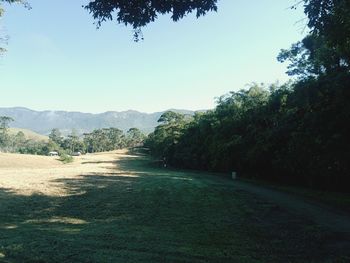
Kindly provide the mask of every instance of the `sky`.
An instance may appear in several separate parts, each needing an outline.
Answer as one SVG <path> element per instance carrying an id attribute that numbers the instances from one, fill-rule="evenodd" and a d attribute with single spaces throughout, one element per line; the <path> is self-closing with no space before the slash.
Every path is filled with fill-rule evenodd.
<path id="1" fill-rule="evenodd" d="M 302 39 L 306 22 L 302 7 L 295 10 L 288 8 L 296 2 L 292 0 L 261 0 L 257 1 L 235 0 L 219 0 L 217 13 L 210 13 L 198 19 L 192 14 L 176 23 L 172 22 L 168 16 L 163 16 L 143 29 L 144 41 L 134 43 L 131 29 L 113 22 L 106 22 L 97 30 L 91 15 L 81 7 L 88 0 L 53 0 L 49 1 L 29 0 L 32 8 L 30 11 L 19 5 L 5 6 L 6 12 L 0 23 L 0 37 L 9 36 L 9 41 L 5 47 L 8 51 L 0 57 L 0 107 L 12 107 L 19 106 L 39 110 L 62 110 L 98 113 L 108 111 L 122 111 L 131 109 L 146 112 L 152 112 L 175 109 L 201 110 L 215 108 L 215 98 L 230 92 L 245 88 L 252 82 L 262 83 L 287 82 L 286 66 L 276 60 L 279 51 Z"/>

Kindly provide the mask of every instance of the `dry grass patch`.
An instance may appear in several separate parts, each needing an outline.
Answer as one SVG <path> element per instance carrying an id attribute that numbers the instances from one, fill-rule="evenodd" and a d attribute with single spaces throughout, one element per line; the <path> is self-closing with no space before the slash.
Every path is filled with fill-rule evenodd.
<path id="1" fill-rule="evenodd" d="M 9 128 L 9 132 L 11 135 L 15 135 L 19 132 L 23 132 L 26 139 L 32 140 L 35 141 L 42 141 L 47 142 L 49 139 L 49 137 L 44 135 L 39 134 L 33 131 L 27 129 L 17 128 Z"/>
<path id="2" fill-rule="evenodd" d="M 124 150 L 106 153 L 90 154 L 73 158 L 75 162 L 67 164 L 62 164 L 57 157 L 51 157 L 30 155 L 12 154 L 0 153 L 0 188 L 7 189 L 12 192 L 17 194 L 26 195 L 38 194 L 52 196 L 64 196 L 78 193 L 76 189 L 67 187 L 61 182 L 67 179 L 78 179 L 80 175 L 95 174 L 102 174 L 111 172 L 112 169 L 116 168 L 116 161 L 120 158 L 125 156 L 126 151 Z"/>

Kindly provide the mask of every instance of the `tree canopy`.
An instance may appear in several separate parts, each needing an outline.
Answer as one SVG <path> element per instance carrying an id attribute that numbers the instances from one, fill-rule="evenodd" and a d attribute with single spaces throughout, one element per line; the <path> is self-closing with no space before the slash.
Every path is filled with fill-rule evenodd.
<path id="1" fill-rule="evenodd" d="M 268 88 L 253 84 L 249 89 L 230 93 L 219 98 L 217 107 L 213 110 L 193 117 L 192 121 L 185 123 L 178 121 L 170 122 L 174 113 L 168 113 L 146 142 L 154 156 L 166 158 L 168 164 L 179 167 L 227 172 L 236 171 L 241 175 L 298 184 L 321 189 L 348 191 L 350 168 L 349 136 L 350 130 L 345 120 L 349 120 L 350 110 L 348 101 L 350 97 L 350 0 L 300 0 L 298 4 L 304 3 L 305 12 L 308 17 L 309 34 L 288 50 L 282 50 L 277 59 L 282 62 L 289 62 L 288 74 L 299 78 L 285 85 L 273 85 Z"/>
<path id="2" fill-rule="evenodd" d="M 117 23 L 131 26 L 134 29 L 136 41 L 141 33 L 141 28 L 156 20 L 159 15 L 171 14 L 171 19 L 176 22 L 188 14 L 195 11 L 197 18 L 206 14 L 212 11 L 217 11 L 218 7 L 218 0 L 131 0 L 91 0 L 85 7 L 92 15 L 96 21 L 98 27 L 103 22 L 109 20 L 115 20 Z M 292 7 L 297 7 L 304 2 L 304 11 L 308 18 L 308 25 L 311 30 L 319 35 L 327 35 L 332 43 L 337 45 L 340 50 L 348 49 L 350 44 L 350 18 L 349 14 L 350 8 L 350 1 L 346 0 L 301 0 Z M 348 59 L 350 54 L 347 54 Z"/>
<path id="3" fill-rule="evenodd" d="M 26 8 L 30 9 L 30 6 L 28 2 L 24 0 L 0 0 L 0 19 L 3 15 L 4 13 L 4 8 L 3 8 L 1 3 L 3 2 L 11 4 L 16 3 L 18 3 L 23 4 Z M 6 42 L 6 38 L 4 37 L 0 36 L 0 44 Z M 6 49 L 0 46 L 0 54 L 6 51 Z"/>
<path id="4" fill-rule="evenodd" d="M 277 59 L 282 62 L 286 61 L 290 62 L 287 73 L 290 75 L 296 75 L 302 78 L 311 76 L 316 77 L 321 75 L 334 73 L 343 71 L 350 72 L 350 1 L 346 0 L 305 0 L 298 3 L 305 2 L 304 11 L 308 18 L 308 26 L 310 30 L 309 34 L 301 41 L 292 45 L 289 50 L 282 50 Z"/>
<path id="5" fill-rule="evenodd" d="M 195 13 L 197 18 L 205 15 L 209 12 L 218 11 L 218 0 L 122 0 L 90 0 L 88 4 L 82 6 L 90 12 L 95 20 L 98 27 L 105 21 L 115 21 L 119 24 L 130 26 L 134 29 L 134 34 L 135 40 L 139 40 L 140 36 L 142 37 L 141 29 L 157 19 L 161 15 L 170 14 L 173 21 L 178 21 L 190 13 Z M 320 35 L 327 36 L 327 42 L 328 40 L 344 53 L 349 61 L 350 59 L 349 47 L 350 43 L 350 1 L 346 0 L 300 0 L 292 8 L 297 8 L 303 3 L 304 11 L 308 18 L 308 25 L 312 32 Z M 3 13 L 1 6 L 1 2 L 10 3 L 21 3 L 30 8 L 28 2 L 24 0 L 0 0 L 0 17 Z"/>
<path id="6" fill-rule="evenodd" d="M 170 14 L 173 21 L 178 21 L 188 14 L 194 12 L 196 13 L 197 18 L 204 15 L 208 12 L 217 10 L 217 0 L 142 0 L 144 1 L 136 0 L 95 0 L 84 6 L 92 15 L 96 21 L 98 28 L 102 22 L 109 20 L 115 20 L 120 24 L 132 26 L 134 30 L 135 40 L 138 40 L 141 32 L 141 28 L 154 21 L 158 18 L 159 15 Z"/>
<path id="7" fill-rule="evenodd" d="M 2 8 L 1 2 L 10 3 L 8 4 L 18 3 L 23 4 L 25 7 L 30 9 L 30 7 L 29 3 L 25 0 L 0 0 L 0 18 L 3 15 L 4 11 L 3 6 Z"/>
<path id="8" fill-rule="evenodd" d="M 350 61 L 350 0 L 304 0 L 305 3 L 304 8 L 305 12 L 308 17 L 308 25 L 311 30 L 311 32 L 319 36 L 323 37 L 327 45 L 332 48 L 341 55 L 343 60 L 349 65 Z"/>

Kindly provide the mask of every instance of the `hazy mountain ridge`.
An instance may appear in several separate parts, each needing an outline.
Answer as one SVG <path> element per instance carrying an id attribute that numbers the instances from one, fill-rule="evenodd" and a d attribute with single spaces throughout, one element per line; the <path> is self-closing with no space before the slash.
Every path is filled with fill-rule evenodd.
<path id="1" fill-rule="evenodd" d="M 95 129 L 114 127 L 126 131 L 130 128 L 134 127 L 138 128 L 147 133 L 151 132 L 158 125 L 157 121 L 163 112 L 148 113 L 144 113 L 133 110 L 123 111 L 119 112 L 115 111 L 110 111 L 97 114 L 79 112 L 61 111 L 37 111 L 22 107 L 13 107 L 9 108 L 0 108 L 0 116 L 7 116 L 12 117 L 15 121 L 9 126 L 13 127 L 32 130 L 40 134 L 47 135 L 54 128 L 59 128 L 63 134 L 68 134 L 74 129 L 80 134 L 87 132 L 90 132 Z M 194 114 L 195 111 L 170 109 L 184 114 Z"/>

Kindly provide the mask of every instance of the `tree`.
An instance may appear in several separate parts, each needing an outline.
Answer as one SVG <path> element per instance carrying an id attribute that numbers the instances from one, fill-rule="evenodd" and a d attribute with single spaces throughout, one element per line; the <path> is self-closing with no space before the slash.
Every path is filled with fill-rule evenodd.
<path id="1" fill-rule="evenodd" d="M 97 129 L 90 133 L 84 134 L 84 141 L 87 152 L 92 152 L 90 153 L 97 152 L 101 152 L 111 150 L 110 145 L 106 131 L 102 129 Z"/>
<path id="2" fill-rule="evenodd" d="M 20 148 L 24 147 L 27 141 L 25 135 L 22 131 L 20 131 L 15 135 L 9 136 L 10 138 L 11 146 L 9 150 L 12 152 L 18 152 Z"/>
<path id="3" fill-rule="evenodd" d="M 177 21 L 190 13 L 195 12 L 197 17 L 202 16 L 211 11 L 217 11 L 217 0 L 142 0 L 144 1 L 134 0 L 130 1 L 124 0 L 95 0 L 84 6 L 92 15 L 96 21 L 98 28 L 105 20 L 116 20 L 118 24 L 130 25 L 134 30 L 135 41 L 138 41 L 140 34 L 142 39 L 141 29 L 157 19 L 159 15 L 170 14 L 173 21 Z M 346 0 L 299 0 L 294 8 L 304 2 L 304 11 L 308 17 L 308 25 L 312 32 L 318 35 L 327 36 L 328 41 L 347 57 L 347 63 L 350 63 L 350 53 L 349 49 L 350 37 L 350 1 Z"/>
<path id="4" fill-rule="evenodd" d="M 137 42 L 142 37 L 141 29 L 157 19 L 159 15 L 170 14 L 173 21 L 178 21 L 190 13 L 195 12 L 197 18 L 206 14 L 212 11 L 217 11 L 217 4 L 218 0 L 91 0 L 88 4 L 83 6 L 87 10 L 91 13 L 96 22 L 98 28 L 103 22 L 109 20 L 114 20 L 119 24 L 132 27 L 134 31 L 134 37 Z M 327 41 L 337 48 L 342 53 L 346 56 L 347 63 L 350 63 L 350 53 L 349 49 L 350 37 L 350 2 L 347 0 L 301 0 L 291 7 L 295 8 L 302 3 L 304 3 L 304 11 L 308 17 L 308 25 L 312 32 L 320 35 L 327 36 Z M 0 0 L 0 17 L 3 13 L 1 6 L 1 2 L 12 3 L 23 3 L 27 8 L 31 8 L 25 0 Z"/>
<path id="5" fill-rule="evenodd" d="M 110 129 L 106 129 L 107 135 L 109 142 L 109 150 L 121 149 L 121 148 L 125 147 L 125 145 L 123 131 L 117 128 L 108 128 Z"/>
<path id="6" fill-rule="evenodd" d="M 290 61 L 287 73 L 290 75 L 295 75 L 301 78 L 317 77 L 323 74 L 331 74 L 344 71 L 350 72 L 350 0 L 301 0 L 299 4 L 304 2 L 304 11 L 308 18 L 308 26 L 311 32 L 303 40 L 295 44 L 288 50 L 282 50 L 278 57 L 279 62 Z"/>
<path id="7" fill-rule="evenodd" d="M 54 128 L 49 135 L 49 139 L 56 143 L 56 144 L 61 145 L 63 141 L 63 138 L 61 133 L 59 129 L 55 128 Z"/>
<path id="8" fill-rule="evenodd" d="M 97 152 L 110 151 L 123 148 L 128 144 L 128 140 L 120 129 L 114 128 L 105 128 L 101 129 L 96 129 L 90 133 L 86 133 L 82 135 L 84 136 L 83 141 L 86 152 L 92 153 Z"/>
<path id="9" fill-rule="evenodd" d="M 300 78 L 315 77 L 325 74 L 329 74 L 333 72 L 345 71 L 349 71 L 349 65 L 346 61 L 342 53 L 337 49 L 333 47 L 330 47 L 325 38 L 314 33 L 307 36 L 301 41 L 294 44 L 292 46 L 289 50 L 282 49 L 277 58 L 281 62 L 289 61 L 287 74 L 291 76 L 299 76 Z"/>
<path id="10" fill-rule="evenodd" d="M 305 4 L 305 12 L 309 18 L 308 25 L 312 32 L 318 35 L 325 37 L 328 44 L 338 50 L 339 53 L 341 53 L 348 64 L 350 63 L 350 1 L 346 0 L 304 0 Z"/>
<path id="11" fill-rule="evenodd" d="M 0 132 L 6 132 L 9 127 L 9 123 L 13 121 L 14 121 L 14 119 L 10 117 L 6 116 L 0 116 Z"/>
<path id="12" fill-rule="evenodd" d="M 17 3 L 23 3 L 23 1 L 19 0 L 0 0 L 0 17 L 3 16 L 4 12 L 4 10 L 2 6 L 1 2 L 10 3 L 8 4 Z"/>
<path id="13" fill-rule="evenodd" d="M 4 2 L 9 4 L 18 3 L 23 4 L 26 8 L 30 9 L 31 8 L 28 2 L 24 0 L 0 0 L 0 17 L 3 16 L 4 12 L 4 10 L 1 3 Z"/>
<path id="14" fill-rule="evenodd" d="M 102 22 L 109 20 L 114 20 L 119 24 L 130 26 L 134 29 L 134 37 L 137 42 L 142 35 L 141 28 L 146 26 L 157 19 L 159 15 L 170 14 L 173 21 L 178 21 L 190 13 L 195 12 L 197 17 L 203 16 L 209 12 L 213 11 L 217 11 L 217 4 L 218 0 L 91 0 L 88 4 L 83 7 L 90 12 L 96 21 L 97 27 L 101 26 Z M 349 48 L 350 38 L 350 1 L 346 0 L 301 0 L 291 7 L 295 8 L 302 3 L 304 3 L 304 11 L 308 18 L 308 25 L 312 32 L 318 35 L 326 36 L 328 41 L 347 57 L 347 63 L 350 63 L 350 52 Z M 4 11 L 1 6 L 1 2 L 10 3 L 22 3 L 29 9 L 30 7 L 26 0 L 0 0 L 0 17 Z"/>
<path id="15" fill-rule="evenodd" d="M 84 6 L 92 15 L 96 21 L 98 27 L 101 26 L 101 23 L 107 20 L 116 20 L 118 24 L 130 25 L 134 30 L 134 37 L 137 42 L 142 35 L 141 28 L 156 20 L 159 15 L 170 14 L 173 21 L 177 21 L 181 19 L 189 13 L 195 12 L 197 18 L 204 15 L 208 12 L 217 10 L 217 0 L 145 0 L 141 1 L 137 0 L 95 0 Z"/>
<path id="16" fill-rule="evenodd" d="M 130 128 L 127 132 L 127 143 L 128 147 L 135 147 L 139 145 L 143 142 L 146 137 L 138 128 Z"/>
<path id="17" fill-rule="evenodd" d="M 71 134 L 68 135 L 68 138 L 65 139 L 63 143 L 64 143 L 65 147 L 63 147 L 69 151 L 69 153 L 73 153 L 79 151 L 83 151 L 84 147 L 82 142 L 81 142 L 79 137 L 76 131 L 76 130 L 73 129 L 71 133 Z"/>
<path id="18" fill-rule="evenodd" d="M 171 111 L 167 111 L 161 115 L 158 121 L 161 124 L 156 127 L 154 132 L 150 134 L 146 142 L 146 144 L 150 149 L 155 156 L 160 157 L 167 157 L 167 159 L 170 159 L 174 152 L 174 147 L 178 142 L 182 134 L 182 132 L 189 120 L 185 118 L 185 115 Z"/>
<path id="19" fill-rule="evenodd" d="M 10 117 L 4 116 L 0 116 L 0 147 L 6 147 L 6 146 L 9 142 L 9 138 L 8 133 L 9 123 L 13 121 L 14 121 L 14 119 Z"/>
<path id="20" fill-rule="evenodd" d="M 292 7 L 295 8 L 303 2 L 304 2 L 304 11 L 308 18 L 308 22 L 307 24 L 310 29 L 310 34 L 312 38 L 309 36 L 304 40 L 315 40 L 321 45 L 323 49 L 328 50 L 328 53 L 336 54 L 337 59 L 340 59 L 340 63 L 349 70 L 350 58 L 350 1 L 346 0 L 303 0 L 296 2 L 298 3 Z M 312 50 L 306 45 L 308 44 L 299 42 L 299 44 L 305 44 L 306 49 Z M 297 45 L 293 46 L 297 48 Z"/>
<path id="21" fill-rule="evenodd" d="M 30 5 L 24 0 L 0 0 L 0 19 L 3 16 L 4 12 L 4 8 L 3 8 L 1 3 L 3 2 L 11 4 L 15 3 L 19 3 L 24 5 L 26 8 L 30 9 Z M 0 43 L 2 43 L 6 42 L 6 38 L 0 36 Z M 0 54 L 6 51 L 6 49 L 0 46 Z"/>
<path id="22" fill-rule="evenodd" d="M 162 114 L 158 120 L 158 123 L 163 123 L 161 124 L 166 125 L 175 124 L 184 120 L 184 115 L 171 111 L 166 111 L 166 112 Z"/>

